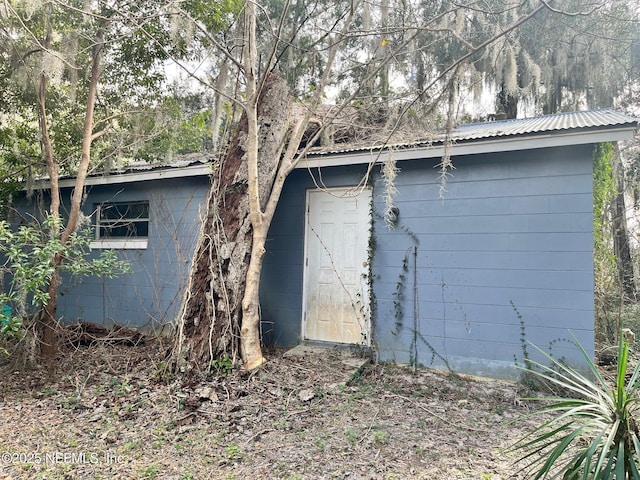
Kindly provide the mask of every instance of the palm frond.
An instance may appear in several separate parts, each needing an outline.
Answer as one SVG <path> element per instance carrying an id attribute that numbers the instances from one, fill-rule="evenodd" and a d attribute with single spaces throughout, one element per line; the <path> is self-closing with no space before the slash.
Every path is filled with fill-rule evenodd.
<path id="1" fill-rule="evenodd" d="M 632 374 L 627 377 L 627 366 L 629 362 L 629 343 L 621 336 L 618 351 L 618 363 L 614 383 L 609 385 L 580 343 L 574 339 L 584 358 L 587 369 L 584 373 L 558 360 L 543 350 L 533 345 L 542 355 L 547 364 L 528 359 L 524 372 L 542 379 L 548 385 L 559 387 L 567 394 L 561 397 L 552 396 L 529 398 L 546 403 L 538 410 L 524 418 L 530 418 L 535 415 L 550 416 L 514 444 L 510 449 L 522 452 L 518 462 L 523 466 L 520 470 L 529 472 L 535 479 L 592 480 L 640 480 L 640 473 L 638 469 L 638 453 L 640 449 L 640 442 L 633 409 L 640 399 L 637 393 L 640 382 L 640 365 L 636 366 Z"/>

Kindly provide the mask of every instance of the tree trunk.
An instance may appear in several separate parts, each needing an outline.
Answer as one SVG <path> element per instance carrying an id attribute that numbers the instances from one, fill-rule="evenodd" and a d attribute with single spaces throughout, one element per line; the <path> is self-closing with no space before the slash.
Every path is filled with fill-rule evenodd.
<path id="1" fill-rule="evenodd" d="M 49 210 L 49 214 L 57 219 L 59 215 L 60 206 L 59 177 L 58 165 L 54 161 L 53 152 L 47 119 L 46 95 L 47 89 L 47 78 L 42 72 L 39 79 L 38 94 L 38 109 L 40 125 L 42 152 L 43 159 L 49 174 L 51 186 L 51 198 Z M 57 295 L 59 288 L 59 276 L 56 270 L 49 283 L 47 290 L 49 300 L 38 317 L 36 334 L 39 338 L 40 346 L 40 357 L 45 364 L 51 364 L 55 360 L 57 349 L 55 333 L 56 318 Z M 52 225 L 50 235 L 57 238 L 60 233 L 60 223 L 56 220 Z M 56 257 L 51 262 L 57 262 Z"/>
<path id="2" fill-rule="evenodd" d="M 513 119 L 517 118 L 517 113 L 518 100 L 517 96 L 507 91 L 504 81 L 501 85 L 501 88 L 496 100 L 497 112 L 504 114 L 507 119 Z"/>
<path id="3" fill-rule="evenodd" d="M 262 264 L 265 252 L 265 243 L 268 230 L 268 226 L 264 223 L 257 229 L 253 232 L 252 255 L 248 266 L 246 278 L 246 285 L 242 303 L 242 307 L 241 350 L 244 365 L 247 370 L 251 370 L 264 363 L 265 359 L 262 355 L 261 344 L 259 334 L 260 321 L 259 310 L 259 291 L 260 277 L 262 269 Z"/>
<path id="4" fill-rule="evenodd" d="M 618 272 L 618 277 L 622 292 L 626 301 L 636 300 L 636 291 L 634 281 L 634 273 L 627 225 L 625 200 L 624 169 L 622 163 L 618 144 L 614 143 L 614 149 L 615 153 L 613 170 L 616 181 L 617 193 L 612 203 L 612 230 L 614 249 Z"/>
<path id="5" fill-rule="evenodd" d="M 56 359 L 57 351 L 56 331 L 57 323 L 57 319 L 56 315 L 57 309 L 57 297 L 60 285 L 60 278 L 58 270 L 55 270 L 49 284 L 47 291 L 49 295 L 49 299 L 44 307 L 40 317 L 41 355 L 42 361 L 47 365 L 52 365 Z"/>
<path id="6" fill-rule="evenodd" d="M 52 223 L 51 237 L 59 239 L 61 245 L 65 245 L 77 229 L 84 192 L 84 186 L 91 158 L 91 146 L 94 139 L 94 112 L 100 73 L 101 54 L 104 43 L 104 34 L 102 29 L 98 29 L 92 54 L 92 66 L 87 95 L 87 101 L 82 136 L 81 154 L 79 163 L 66 227 L 61 231 L 60 210 L 59 169 L 54 157 L 50 134 L 48 129 L 46 104 L 47 88 L 47 78 L 43 72 L 40 77 L 38 93 L 38 111 L 40 119 L 41 140 L 44 160 L 48 172 L 51 185 L 51 201 L 49 214 L 56 220 Z M 44 363 L 51 364 L 56 359 L 57 347 L 55 331 L 57 323 L 57 298 L 61 282 L 59 269 L 63 261 L 63 256 L 57 254 L 50 261 L 56 268 L 47 288 L 48 300 L 39 317 L 38 328 L 41 344 L 41 356 Z"/>
<path id="7" fill-rule="evenodd" d="M 264 209 L 270 196 L 287 132 L 290 106 L 290 93 L 284 80 L 269 74 L 257 101 L 257 138 L 249 138 L 249 124 L 246 112 L 242 116 L 225 158 L 219 168 L 214 170 L 206 214 L 190 270 L 187 289 L 184 296 L 178 323 L 178 334 L 173 354 L 175 366 L 183 370 L 208 370 L 212 360 L 227 356 L 235 362 L 238 358 L 243 302 L 250 263 L 261 265 L 263 247 L 254 252 L 254 245 L 264 241 L 269 222 L 263 223 L 255 239 L 249 199 L 249 145 L 257 139 L 257 172 L 260 208 Z M 254 276 L 249 279 L 252 296 L 256 297 L 260 268 L 251 268 Z M 257 330 L 249 332 L 243 331 L 242 335 L 253 335 L 253 342 L 259 342 Z M 249 301 L 246 308 L 254 308 Z"/>

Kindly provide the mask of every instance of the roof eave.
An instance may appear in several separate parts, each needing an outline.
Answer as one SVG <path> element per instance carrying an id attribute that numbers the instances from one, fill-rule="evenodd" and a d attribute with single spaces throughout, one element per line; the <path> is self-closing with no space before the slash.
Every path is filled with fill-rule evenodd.
<path id="1" fill-rule="evenodd" d="M 631 139 L 636 131 L 637 123 L 631 123 L 623 125 L 604 127 L 511 136 L 470 139 L 453 143 L 450 147 L 450 156 L 458 156 L 515 151 L 563 146 L 590 144 Z M 299 161 L 295 168 L 312 168 L 376 163 L 385 159 L 390 151 L 396 160 L 413 160 L 435 158 L 441 158 L 444 154 L 445 146 L 441 143 L 409 147 L 385 149 L 366 149 L 350 152 L 312 153 Z M 211 164 L 199 163 L 194 165 L 164 169 L 162 168 L 139 171 L 132 171 L 91 176 L 86 179 L 85 186 L 119 184 L 153 180 L 209 176 L 211 172 Z M 64 178 L 59 181 L 60 188 L 74 188 L 76 178 Z M 33 188 L 37 190 L 51 188 L 48 180 L 36 181 Z"/>
<path id="2" fill-rule="evenodd" d="M 450 147 L 450 156 L 461 156 L 475 154 L 505 152 L 564 146 L 591 144 L 613 141 L 627 140 L 632 138 L 636 130 L 636 123 L 614 128 L 610 127 L 605 128 L 576 130 L 503 137 L 492 137 L 454 142 Z M 433 158 L 441 158 L 445 152 L 445 146 L 440 143 L 433 145 L 424 145 L 400 149 L 381 149 L 344 153 L 311 154 L 304 158 L 297 164 L 296 168 L 310 168 L 375 163 L 384 160 L 390 150 L 395 160 L 411 160 Z"/>
<path id="3" fill-rule="evenodd" d="M 207 176 L 211 174 L 211 164 L 203 164 L 191 165 L 184 167 L 177 167 L 165 169 L 160 168 L 141 171 L 118 173 L 110 173 L 87 177 L 85 184 L 86 186 L 119 184 L 153 180 L 193 177 Z M 75 185 L 75 177 L 61 179 L 59 183 L 60 188 L 73 188 Z M 49 180 L 36 181 L 33 188 L 37 190 L 50 188 L 50 184 Z"/>

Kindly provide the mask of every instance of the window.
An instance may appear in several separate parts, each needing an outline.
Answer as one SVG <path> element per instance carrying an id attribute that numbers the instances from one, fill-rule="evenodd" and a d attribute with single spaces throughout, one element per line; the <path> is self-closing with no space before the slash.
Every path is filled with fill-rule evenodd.
<path id="1" fill-rule="evenodd" d="M 147 248 L 147 244 L 149 228 L 149 201 L 138 201 L 136 202 L 115 202 L 103 203 L 96 206 L 96 238 L 90 247 L 94 248 Z"/>

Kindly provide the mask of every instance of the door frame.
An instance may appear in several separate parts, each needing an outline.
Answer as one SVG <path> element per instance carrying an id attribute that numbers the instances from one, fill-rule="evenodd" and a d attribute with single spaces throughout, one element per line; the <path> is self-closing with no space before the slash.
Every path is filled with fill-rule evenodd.
<path id="1" fill-rule="evenodd" d="M 310 213 L 310 202 L 312 193 L 324 192 L 334 195 L 339 198 L 348 198 L 350 192 L 359 193 L 364 192 L 368 192 L 368 198 L 366 204 L 363 208 L 367 208 L 367 219 L 366 230 L 367 240 L 366 254 L 367 270 L 365 282 L 366 286 L 363 298 L 364 319 L 362 326 L 361 343 L 331 342 L 346 345 L 359 345 L 365 347 L 370 347 L 372 343 L 371 298 L 371 287 L 370 283 L 371 275 L 371 260 L 370 243 L 369 238 L 372 234 L 372 226 L 371 203 L 373 200 L 373 192 L 371 187 L 360 187 L 355 186 L 347 186 L 324 188 L 310 188 L 306 190 L 305 199 L 303 262 L 302 314 L 300 335 L 303 341 L 315 341 L 322 342 L 322 340 L 308 338 L 306 333 L 307 329 L 307 298 L 309 294 L 308 277 L 308 267 L 309 243 L 310 235 L 315 235 L 311 232 L 309 219 Z"/>

